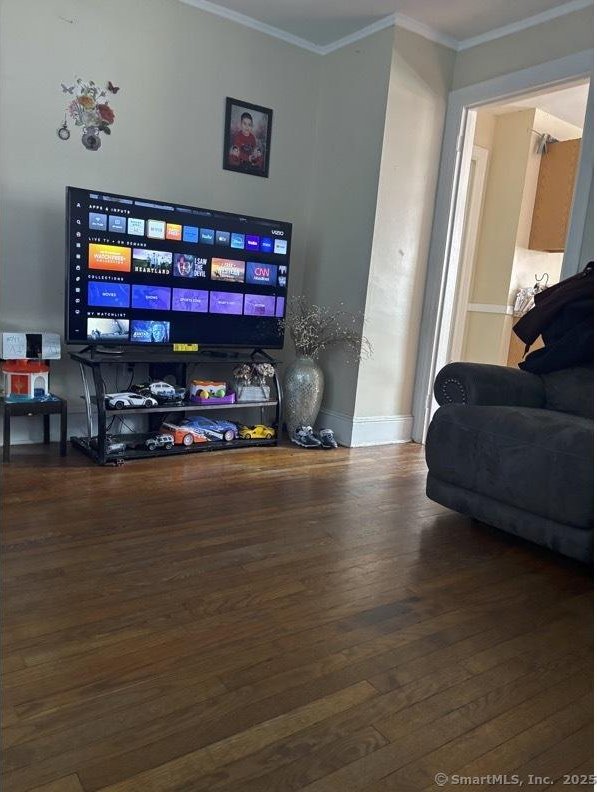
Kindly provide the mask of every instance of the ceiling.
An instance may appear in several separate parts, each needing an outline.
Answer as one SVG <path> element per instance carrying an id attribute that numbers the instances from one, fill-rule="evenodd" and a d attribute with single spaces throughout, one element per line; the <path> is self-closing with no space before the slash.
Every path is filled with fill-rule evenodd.
<path id="1" fill-rule="evenodd" d="M 525 108 L 537 108 L 573 125 L 581 129 L 584 125 L 584 120 L 589 91 L 589 82 L 555 90 L 533 96 L 527 97 L 493 108 L 489 108 L 492 113 L 497 115 L 514 111 Z"/>
<path id="2" fill-rule="evenodd" d="M 562 0 L 217 0 L 182 0 L 189 4 L 220 15 L 323 54 L 347 43 L 391 24 L 398 24 L 456 49 L 462 49 L 591 5 L 594 0 L 571 0 L 562 4 Z"/>

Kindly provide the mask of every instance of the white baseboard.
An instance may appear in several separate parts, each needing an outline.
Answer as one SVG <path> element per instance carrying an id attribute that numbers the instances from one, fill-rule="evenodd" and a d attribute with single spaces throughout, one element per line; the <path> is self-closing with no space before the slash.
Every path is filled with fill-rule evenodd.
<path id="1" fill-rule="evenodd" d="M 352 417 L 346 414 L 326 409 L 321 409 L 318 416 L 316 424 L 318 429 L 324 428 L 328 428 L 332 430 L 338 443 L 343 446 L 350 447 L 352 438 Z"/>
<path id="2" fill-rule="evenodd" d="M 408 415 L 357 417 L 327 409 L 321 409 L 317 423 L 319 428 L 327 427 L 333 430 L 339 444 L 349 447 L 359 447 L 410 442 L 412 438 L 413 417 Z"/>

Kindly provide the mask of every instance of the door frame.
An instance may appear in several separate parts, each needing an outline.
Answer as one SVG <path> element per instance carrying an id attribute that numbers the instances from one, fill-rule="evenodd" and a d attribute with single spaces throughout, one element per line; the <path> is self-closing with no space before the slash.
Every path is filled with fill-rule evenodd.
<path id="1" fill-rule="evenodd" d="M 572 250 L 564 256 L 563 277 L 579 270 L 583 230 L 589 205 L 593 171 L 593 119 L 592 94 L 593 48 L 577 53 L 452 91 L 448 97 L 423 304 L 423 320 L 420 331 L 413 401 L 413 439 L 417 442 L 424 442 L 432 409 L 433 383 L 436 374 L 448 360 L 458 276 L 467 190 L 474 133 L 475 108 L 481 106 L 572 81 L 589 77 L 591 81 L 578 171 L 568 235 Z"/>
<path id="2" fill-rule="evenodd" d="M 474 266 L 475 256 L 480 227 L 486 180 L 489 151 L 484 147 L 473 145 L 471 163 L 475 163 L 474 175 L 468 189 L 467 202 L 461 261 L 459 267 L 457 294 L 455 302 L 452 335 L 450 342 L 449 356 L 450 360 L 461 359 L 465 338 L 465 330 Z"/>

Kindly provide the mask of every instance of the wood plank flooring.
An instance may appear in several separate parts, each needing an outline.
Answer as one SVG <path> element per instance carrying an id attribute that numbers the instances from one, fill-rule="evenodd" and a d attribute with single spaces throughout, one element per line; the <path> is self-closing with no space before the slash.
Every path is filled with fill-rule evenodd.
<path id="1" fill-rule="evenodd" d="M 565 784 L 566 774 L 592 773 L 592 581 L 588 569 L 451 512 L 426 499 L 423 449 L 408 445 L 324 452 L 284 447 L 129 462 L 120 468 L 98 468 L 74 450 L 61 460 L 54 448 L 20 447 L 3 470 L 2 529 L 4 706 L 3 791 L 8 792 L 288 792 L 379 792 L 471 788 L 465 778 L 502 774 L 549 777 L 553 784 L 533 784 L 529 789 L 589 789 L 589 785 Z M 474 789 L 506 789 L 488 778 Z M 438 787 L 433 777 L 445 772 L 453 783 Z"/>

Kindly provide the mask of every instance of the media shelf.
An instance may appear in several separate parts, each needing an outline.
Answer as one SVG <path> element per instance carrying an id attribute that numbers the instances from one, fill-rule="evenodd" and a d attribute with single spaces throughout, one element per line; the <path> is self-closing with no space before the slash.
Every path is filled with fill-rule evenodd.
<path id="1" fill-rule="evenodd" d="M 282 395 L 277 370 L 278 361 L 257 349 L 252 353 L 180 353 L 127 349 L 121 354 L 103 353 L 92 350 L 69 352 L 71 359 L 79 364 L 83 386 L 87 423 L 87 436 L 71 436 L 71 444 L 89 456 L 100 465 L 121 463 L 125 460 L 166 456 L 249 447 L 277 445 L 281 429 Z M 241 402 L 213 405 L 190 403 L 145 407 L 107 408 L 105 401 L 106 392 L 104 367 L 123 363 L 129 366 L 149 364 L 150 378 L 161 378 L 162 374 L 152 377 L 152 366 L 157 366 L 162 372 L 164 366 L 171 367 L 179 385 L 188 385 L 187 375 L 189 365 L 218 366 L 234 366 L 240 363 L 253 363 L 268 362 L 274 366 L 273 388 L 275 397 L 262 401 Z M 269 439 L 238 439 L 231 441 L 212 440 L 190 446 L 174 445 L 171 449 L 159 448 L 153 451 L 143 445 L 149 435 L 155 433 L 162 421 L 172 414 L 183 413 L 183 418 L 188 413 L 214 412 L 260 409 L 260 423 L 264 423 L 266 409 L 275 414 L 274 420 L 267 422 L 276 429 L 276 437 Z M 150 427 L 147 433 L 108 434 L 107 420 L 120 417 L 126 421 L 126 415 L 149 415 Z M 109 454 L 108 439 L 112 443 L 127 443 L 127 449 Z M 93 431 L 93 412 L 96 411 L 97 433 Z M 91 393 L 91 385 L 96 393 Z"/>

